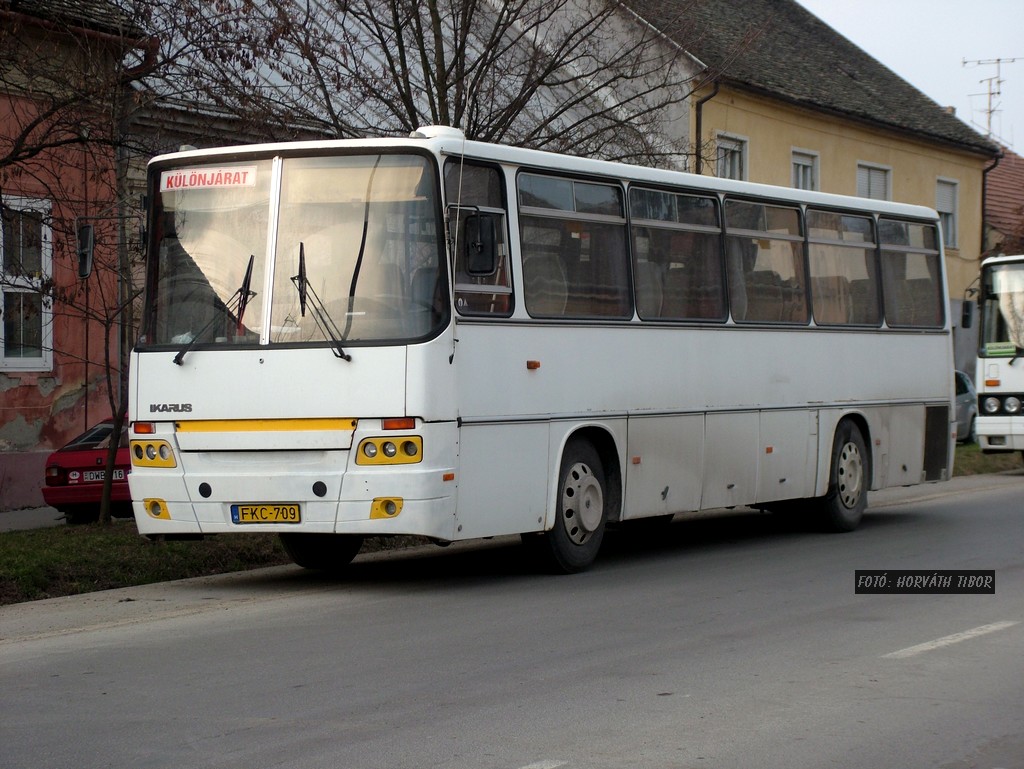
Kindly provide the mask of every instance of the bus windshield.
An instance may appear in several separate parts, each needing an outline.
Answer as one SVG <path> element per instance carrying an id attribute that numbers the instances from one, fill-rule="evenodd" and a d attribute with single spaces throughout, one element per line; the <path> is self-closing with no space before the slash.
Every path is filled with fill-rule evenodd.
<path id="1" fill-rule="evenodd" d="M 990 266 L 984 273 L 984 291 L 982 350 L 985 357 L 1016 356 L 1024 346 L 1024 262 Z"/>
<path id="2" fill-rule="evenodd" d="M 331 345 L 409 341 L 434 335 L 448 318 L 436 174 L 432 162 L 420 155 L 374 154 L 255 159 L 238 162 L 195 163 L 157 170 L 149 269 L 146 326 L 140 345 L 180 347 L 234 345 Z"/>

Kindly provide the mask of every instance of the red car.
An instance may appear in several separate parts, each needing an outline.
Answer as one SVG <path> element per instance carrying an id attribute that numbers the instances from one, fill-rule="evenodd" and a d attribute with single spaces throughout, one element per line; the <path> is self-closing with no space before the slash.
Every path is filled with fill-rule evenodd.
<path id="1" fill-rule="evenodd" d="M 46 463 L 44 484 L 42 491 L 46 504 L 64 513 L 69 524 L 82 524 L 98 520 L 108 450 L 113 429 L 113 420 L 109 419 L 97 424 L 49 456 Z M 111 493 L 111 514 L 120 517 L 132 516 L 131 501 L 127 479 L 131 464 L 128 443 L 128 430 L 123 428 L 116 456 Z"/>

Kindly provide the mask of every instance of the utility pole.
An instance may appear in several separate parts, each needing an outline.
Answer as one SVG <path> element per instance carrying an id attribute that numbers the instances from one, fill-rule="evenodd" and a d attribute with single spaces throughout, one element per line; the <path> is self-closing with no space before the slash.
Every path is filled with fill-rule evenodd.
<path id="1" fill-rule="evenodd" d="M 986 133 L 987 137 L 992 137 L 992 115 L 998 111 L 998 103 L 994 100 L 1001 95 L 1001 86 L 1004 81 L 1001 77 L 1001 66 L 1023 60 L 1021 56 L 1012 58 L 1000 58 L 977 60 L 971 60 L 963 59 L 963 66 L 973 65 L 978 66 L 996 66 L 996 76 L 983 79 L 979 82 L 987 85 L 987 106 L 985 110 L 986 118 Z M 973 95 L 986 95 L 984 94 L 970 94 Z"/>

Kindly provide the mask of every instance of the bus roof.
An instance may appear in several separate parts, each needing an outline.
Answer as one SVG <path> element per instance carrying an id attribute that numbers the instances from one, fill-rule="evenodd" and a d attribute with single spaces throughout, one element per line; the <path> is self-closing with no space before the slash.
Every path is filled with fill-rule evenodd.
<path id="1" fill-rule="evenodd" d="M 981 266 L 983 267 L 1001 264 L 1012 263 L 1017 263 L 1024 262 L 1024 254 L 1020 254 L 1018 255 L 1001 255 L 989 257 L 983 260 Z"/>
<path id="2" fill-rule="evenodd" d="M 929 207 L 741 181 L 562 154 L 539 150 L 468 140 L 460 129 L 444 126 L 425 126 L 406 137 L 362 139 L 296 141 L 185 150 L 153 157 L 150 166 L 251 154 L 270 155 L 361 149 L 396 149 L 407 148 L 426 149 L 440 156 L 458 156 L 545 170 L 554 169 L 588 175 L 686 188 L 696 191 L 778 198 L 786 201 L 838 208 L 855 209 L 929 220 L 938 219 L 935 210 Z"/>

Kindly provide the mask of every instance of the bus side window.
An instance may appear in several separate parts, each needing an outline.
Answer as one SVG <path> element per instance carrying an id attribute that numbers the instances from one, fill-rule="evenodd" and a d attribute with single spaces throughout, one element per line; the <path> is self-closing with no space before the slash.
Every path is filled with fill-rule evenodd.
<path id="1" fill-rule="evenodd" d="M 465 315 L 510 315 L 512 308 L 511 274 L 508 262 L 509 252 L 505 238 L 506 229 L 504 213 L 473 208 L 455 209 L 451 215 L 453 232 L 451 236 L 455 251 L 454 255 L 455 305 L 459 313 Z"/>
<path id="2" fill-rule="evenodd" d="M 879 302 L 879 284 L 873 220 L 869 217 L 831 211 L 808 209 L 806 215 L 809 244 L 810 285 L 814 320 L 817 325 L 879 325 L 881 317 Z"/>
<path id="3" fill-rule="evenodd" d="M 453 246 L 454 297 L 456 310 L 463 315 L 508 317 L 513 311 L 512 281 L 510 268 L 503 178 L 498 167 L 474 163 L 460 158 L 450 158 L 445 165 L 445 188 L 451 231 L 448 236 Z"/>
<path id="4" fill-rule="evenodd" d="M 886 322 L 892 326 L 936 328 L 943 326 L 945 319 L 945 301 L 942 289 L 940 256 L 938 250 L 938 240 L 934 225 L 883 219 L 878 222 L 881 245 L 882 283 Z"/>
<path id="5" fill-rule="evenodd" d="M 799 209 L 794 207 L 769 205 L 758 202 L 728 199 L 725 204 L 727 233 L 726 248 L 733 317 L 737 322 L 808 323 L 809 317 L 806 296 L 801 219 Z"/>

